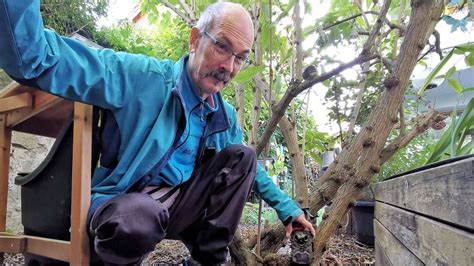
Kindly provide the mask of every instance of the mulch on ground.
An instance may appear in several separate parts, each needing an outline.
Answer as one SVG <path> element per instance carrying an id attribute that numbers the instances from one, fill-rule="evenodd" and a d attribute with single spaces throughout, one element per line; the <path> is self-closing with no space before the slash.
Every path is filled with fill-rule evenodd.
<path id="1" fill-rule="evenodd" d="M 358 243 L 354 237 L 342 234 L 339 234 L 332 237 L 324 254 L 321 263 L 323 265 L 373 265 L 375 262 L 375 252 L 374 248 Z M 178 265 L 182 263 L 190 257 L 189 251 L 180 241 L 168 240 L 164 240 L 157 245 L 155 250 L 143 261 L 142 265 Z M 282 265 L 287 264 L 290 260 L 289 256 L 290 248 L 287 246 L 281 249 L 275 257 L 270 265 Z M 4 265 L 24 265 L 24 257 L 20 254 L 15 255 L 9 254 L 5 254 L 5 258 Z M 246 226 L 241 228 L 241 232 L 244 238 L 248 238 L 256 234 L 256 226 Z"/>

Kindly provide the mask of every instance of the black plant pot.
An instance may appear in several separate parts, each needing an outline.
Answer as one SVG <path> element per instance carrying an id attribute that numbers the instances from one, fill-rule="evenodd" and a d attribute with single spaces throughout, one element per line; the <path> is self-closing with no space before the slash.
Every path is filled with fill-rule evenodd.
<path id="1" fill-rule="evenodd" d="M 352 212 L 354 224 L 353 230 L 355 234 L 357 241 L 367 245 L 373 246 L 375 237 L 374 236 L 373 224 L 374 216 L 374 211 L 375 201 L 365 201 L 361 200 L 353 202 Z"/>

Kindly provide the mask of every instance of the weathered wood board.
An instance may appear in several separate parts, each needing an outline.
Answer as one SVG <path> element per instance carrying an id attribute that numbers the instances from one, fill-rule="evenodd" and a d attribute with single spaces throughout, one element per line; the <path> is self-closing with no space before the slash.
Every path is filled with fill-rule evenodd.
<path id="1" fill-rule="evenodd" d="M 377 202 L 375 209 L 375 219 L 382 225 L 402 244 L 408 249 L 423 263 L 429 265 L 474 265 L 474 234 L 468 232 L 411 212 L 392 206 L 383 203 Z M 376 240 L 383 243 L 383 237 L 376 233 Z M 383 251 L 396 248 L 395 246 L 389 246 Z"/>
<path id="2" fill-rule="evenodd" d="M 375 251 L 376 255 L 375 260 L 376 265 L 386 266 L 391 265 L 397 266 L 398 265 L 425 265 L 399 241 L 379 222 L 376 219 L 374 222 L 374 232 L 376 236 L 375 243 Z"/>
<path id="3" fill-rule="evenodd" d="M 474 230 L 474 158 L 469 158 L 434 168 L 406 175 L 379 183 L 375 187 L 375 197 L 376 201 L 383 202 L 393 205 L 456 225 L 464 227 L 468 230 Z"/>

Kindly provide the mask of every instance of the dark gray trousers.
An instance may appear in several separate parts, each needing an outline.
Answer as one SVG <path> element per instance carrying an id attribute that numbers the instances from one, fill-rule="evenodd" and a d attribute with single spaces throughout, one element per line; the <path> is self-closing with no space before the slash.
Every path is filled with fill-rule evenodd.
<path id="1" fill-rule="evenodd" d="M 141 193 L 129 193 L 117 196 L 106 202 L 93 214 L 90 224 L 89 231 L 93 248 L 97 254 L 104 262 L 112 264 L 131 264 L 136 263 L 148 253 L 154 250 L 155 245 L 165 238 L 182 240 L 190 250 L 193 259 L 203 264 L 212 264 L 224 262 L 227 252 L 227 248 L 230 244 L 239 222 L 243 208 L 254 183 L 256 170 L 256 156 L 253 150 L 242 145 L 231 145 L 220 152 L 194 171 L 189 181 L 181 185 L 180 193 L 169 210 L 147 194 Z"/>

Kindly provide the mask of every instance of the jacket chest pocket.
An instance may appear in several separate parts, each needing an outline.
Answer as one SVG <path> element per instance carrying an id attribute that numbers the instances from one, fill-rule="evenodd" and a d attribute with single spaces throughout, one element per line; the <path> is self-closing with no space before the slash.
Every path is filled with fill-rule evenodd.
<path id="1" fill-rule="evenodd" d="M 198 136 L 191 134 L 189 134 L 186 136 L 183 135 L 177 148 L 173 155 L 174 158 L 178 163 L 183 164 L 191 164 L 195 162 L 199 147 L 200 136 Z"/>

